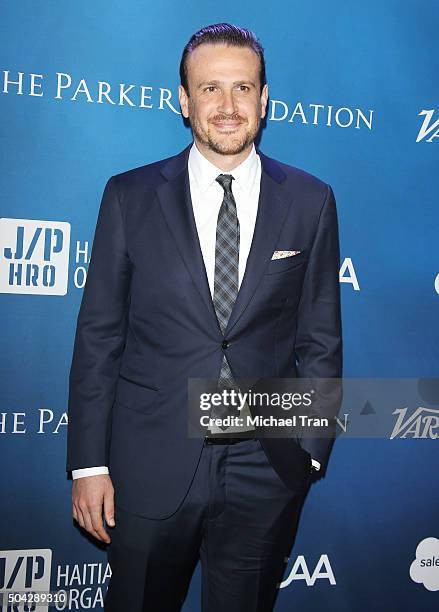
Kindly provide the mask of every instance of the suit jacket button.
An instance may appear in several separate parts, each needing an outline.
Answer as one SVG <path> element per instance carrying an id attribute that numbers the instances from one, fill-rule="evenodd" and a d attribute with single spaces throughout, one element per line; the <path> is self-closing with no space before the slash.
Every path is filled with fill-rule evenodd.
<path id="1" fill-rule="evenodd" d="M 230 345 L 229 341 L 225 340 L 224 340 L 221 345 L 223 349 L 227 349 Z"/>

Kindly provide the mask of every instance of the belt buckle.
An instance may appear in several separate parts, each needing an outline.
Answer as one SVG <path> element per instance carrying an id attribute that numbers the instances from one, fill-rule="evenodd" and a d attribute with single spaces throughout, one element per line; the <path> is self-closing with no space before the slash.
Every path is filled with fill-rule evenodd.
<path id="1" fill-rule="evenodd" d="M 224 437 L 218 436 L 217 437 L 213 436 L 205 436 L 204 441 L 205 445 L 226 444 L 230 443 L 231 438 Z"/>
<path id="2" fill-rule="evenodd" d="M 217 443 L 213 437 L 211 436 L 205 436 L 204 440 L 204 444 L 207 445 L 212 445 L 216 443 Z"/>
<path id="3" fill-rule="evenodd" d="M 237 437 L 227 436 L 204 436 L 204 445 L 225 444 L 234 444 L 241 441 L 248 439 L 255 439 L 255 435 L 250 435 L 250 431 L 248 435 L 244 435 Z"/>

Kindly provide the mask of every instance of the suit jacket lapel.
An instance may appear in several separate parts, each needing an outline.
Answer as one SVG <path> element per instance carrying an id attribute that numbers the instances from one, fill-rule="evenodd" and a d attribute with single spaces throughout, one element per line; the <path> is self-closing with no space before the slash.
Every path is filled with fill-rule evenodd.
<path id="1" fill-rule="evenodd" d="M 216 327 L 220 330 L 212 300 L 197 230 L 191 201 L 188 170 L 187 166 L 189 153 L 191 146 L 190 145 L 178 155 L 172 158 L 163 168 L 161 172 L 168 181 L 156 188 L 160 204 L 171 233 L 175 240 L 178 249 L 195 285 L 212 317 Z"/>
<path id="2" fill-rule="evenodd" d="M 288 205 L 291 195 L 285 192 L 283 182 L 286 176 L 278 164 L 273 160 L 258 151 L 261 159 L 262 171 L 258 209 L 253 238 L 247 262 L 244 276 L 225 332 L 226 337 L 243 314 L 260 282 L 266 266 L 274 251 L 288 209 Z"/>
<path id="3" fill-rule="evenodd" d="M 248 305 L 261 280 L 267 263 L 271 258 L 287 212 L 291 195 L 285 192 L 284 184 L 285 174 L 276 162 L 258 151 L 261 159 L 262 171 L 258 209 L 253 238 L 243 279 L 225 333 L 226 337 L 236 324 Z M 157 188 L 157 194 L 166 220 L 182 257 L 196 287 L 213 319 L 217 330 L 221 333 L 211 295 L 195 222 L 190 194 L 188 167 L 187 168 L 190 146 L 168 161 L 161 170 L 162 175 L 168 180 Z"/>

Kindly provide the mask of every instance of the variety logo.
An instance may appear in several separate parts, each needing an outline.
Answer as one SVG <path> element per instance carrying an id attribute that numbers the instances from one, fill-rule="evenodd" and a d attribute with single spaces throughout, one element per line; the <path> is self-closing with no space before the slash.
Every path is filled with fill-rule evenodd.
<path id="1" fill-rule="evenodd" d="M 418 407 L 411 415 L 406 418 L 408 408 L 395 410 L 393 413 L 398 415 L 394 428 L 389 439 L 400 438 L 433 439 L 439 438 L 439 410 L 421 407 Z"/>
<path id="2" fill-rule="evenodd" d="M 324 579 L 328 580 L 330 585 L 334 586 L 336 583 L 335 577 L 327 554 L 322 554 L 313 570 L 309 568 L 303 555 L 299 555 L 294 563 L 288 576 L 284 581 L 280 583 L 279 588 L 284 588 L 290 585 L 294 581 L 305 581 L 307 586 L 314 586 L 317 579 Z"/>
<path id="3" fill-rule="evenodd" d="M 1 218 L 0 223 L 0 292 L 5 293 L 34 294 L 63 295 L 67 294 L 70 235 L 70 224 L 66 222 Z"/>
<path id="4" fill-rule="evenodd" d="M 417 583 L 423 584 L 426 589 L 430 591 L 439 591 L 439 539 L 433 537 L 429 537 L 421 541 L 417 547 L 416 552 L 416 557 L 411 564 L 409 573 L 412 580 Z"/>
<path id="5" fill-rule="evenodd" d="M 0 608 L 0 612 L 6 612 L 12 609 L 19 611 L 19 606 L 13 607 L 8 605 L 4 592 L 8 592 L 39 591 L 46 592 L 50 591 L 50 584 L 52 552 L 50 549 L 36 549 L 32 550 L 20 550 L 0 551 L 0 592 L 3 592 L 3 601 Z M 48 610 L 48 606 L 42 605 L 38 607 L 39 612 L 43 612 Z"/>
<path id="6" fill-rule="evenodd" d="M 430 110 L 422 110 L 419 114 L 419 116 L 424 116 L 424 119 L 416 140 L 416 142 L 420 142 L 422 140 L 426 140 L 426 142 L 432 142 L 434 138 L 439 137 L 439 119 L 433 122 L 432 120 L 434 112 L 434 109 Z"/>

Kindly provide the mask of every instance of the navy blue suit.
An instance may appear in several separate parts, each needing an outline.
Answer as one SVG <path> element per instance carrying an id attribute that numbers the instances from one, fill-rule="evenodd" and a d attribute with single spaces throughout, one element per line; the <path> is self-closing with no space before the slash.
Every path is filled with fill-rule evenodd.
<path id="1" fill-rule="evenodd" d="M 342 366 L 339 283 L 339 250 L 336 205 L 331 187 L 310 174 L 274 160 L 258 151 L 262 164 L 260 197 L 254 236 L 242 283 L 224 337 L 216 319 L 191 206 L 187 164 L 189 147 L 176 156 L 111 177 L 106 186 L 99 213 L 88 274 L 78 319 L 70 379 L 67 470 L 108 464 L 115 489 L 116 504 L 128 512 L 153 519 L 170 517 L 186 496 L 199 461 L 203 442 L 187 436 L 187 378 L 217 379 L 225 349 L 236 379 L 304 377 L 339 378 Z M 326 466 L 332 443 L 331 439 L 266 439 L 260 440 L 266 455 L 285 485 L 295 491 L 307 487 L 312 456 Z M 280 260 L 271 260 L 274 250 L 301 250 L 300 254 Z M 229 348 L 222 348 L 223 339 L 228 339 Z"/>

